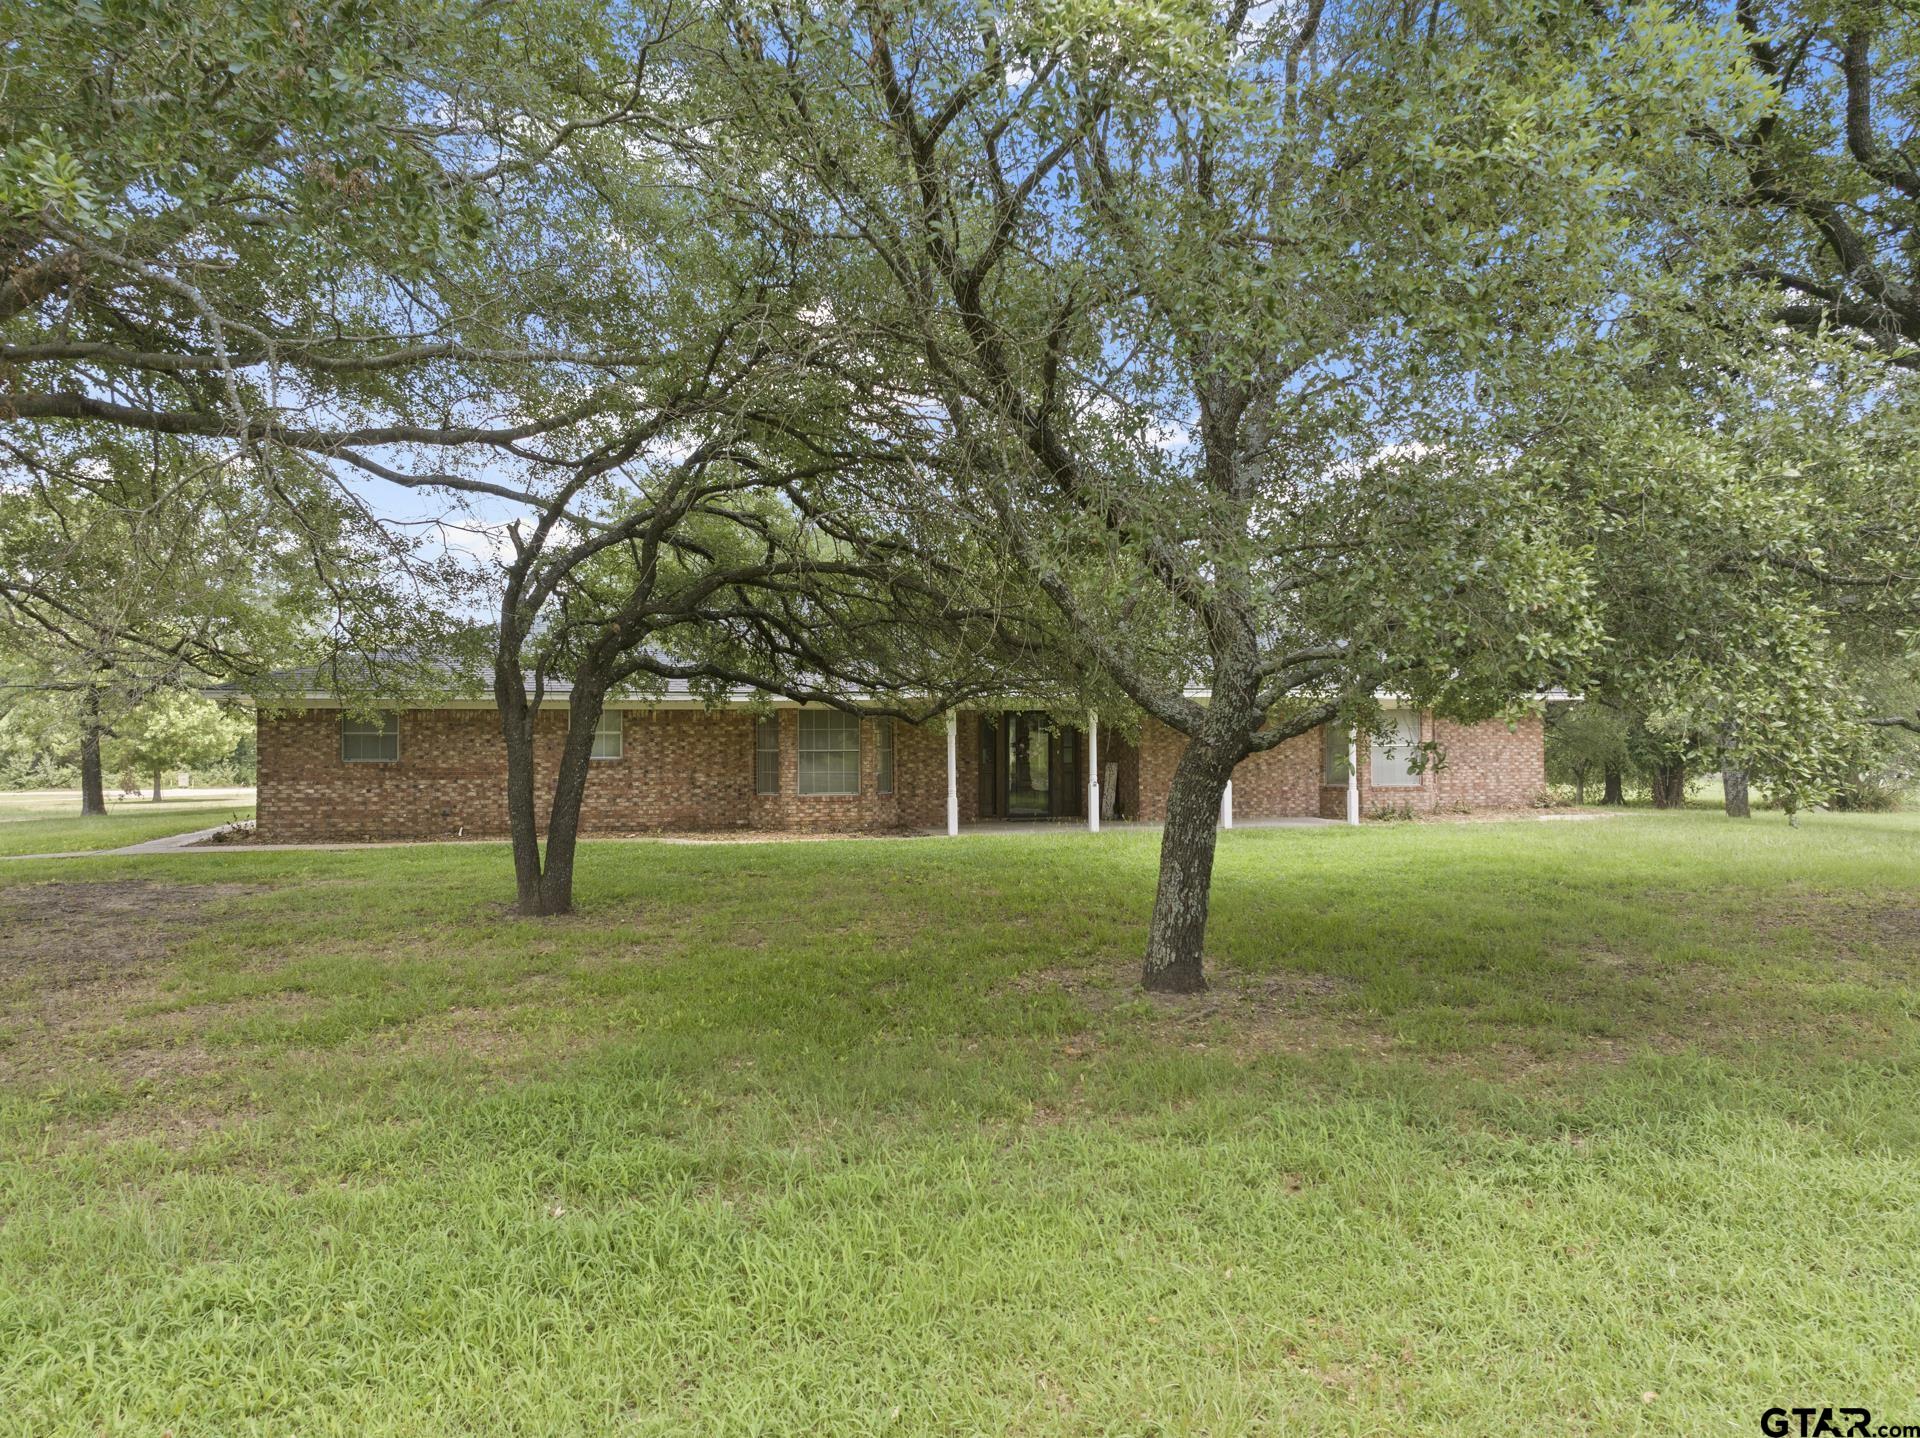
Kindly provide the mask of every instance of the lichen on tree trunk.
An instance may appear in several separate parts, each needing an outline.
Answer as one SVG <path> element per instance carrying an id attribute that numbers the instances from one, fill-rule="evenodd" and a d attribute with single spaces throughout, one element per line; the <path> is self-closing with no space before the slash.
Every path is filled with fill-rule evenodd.
<path id="1" fill-rule="evenodd" d="M 1143 988 L 1155 992 L 1192 993 L 1206 990 L 1203 957 L 1222 793 L 1233 766 L 1198 742 L 1190 744 L 1175 767 L 1162 839 L 1159 874 L 1142 975 Z"/>
<path id="2" fill-rule="evenodd" d="M 1723 786 L 1725 797 L 1725 812 L 1729 817 L 1746 818 L 1751 815 L 1748 777 L 1743 769 L 1729 766 L 1722 769 Z"/>

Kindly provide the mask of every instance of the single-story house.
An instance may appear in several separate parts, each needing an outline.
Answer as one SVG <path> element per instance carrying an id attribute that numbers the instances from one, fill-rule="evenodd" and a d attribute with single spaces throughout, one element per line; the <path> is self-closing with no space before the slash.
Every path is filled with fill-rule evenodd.
<path id="1" fill-rule="evenodd" d="M 920 831 L 1012 820 L 1161 820 L 1184 737 L 1150 719 L 1130 741 L 1097 721 L 1070 727 L 1023 708 L 972 708 L 920 725 L 782 701 L 753 703 L 749 695 L 716 709 L 685 691 L 643 701 L 609 701 L 597 727 L 581 827 L 587 835 L 667 831 Z M 431 707 L 400 707 L 372 719 L 348 715 L 338 701 L 316 691 L 262 711 L 258 721 L 258 831 L 268 841 L 300 842 L 495 836 L 507 832 L 504 745 L 491 701 L 437 702 Z M 1545 790 L 1542 722 L 1537 716 L 1463 725 L 1409 708 L 1388 707 L 1380 735 L 1359 737 L 1350 771 L 1348 734 L 1319 729 L 1242 761 L 1230 784 L 1225 818 L 1350 817 L 1384 811 L 1442 812 L 1525 807 Z M 565 690 L 547 696 L 538 719 L 536 799 L 544 809 L 569 718 Z M 1443 761 L 1420 770 L 1409 765 L 1416 744 L 1436 743 Z"/>

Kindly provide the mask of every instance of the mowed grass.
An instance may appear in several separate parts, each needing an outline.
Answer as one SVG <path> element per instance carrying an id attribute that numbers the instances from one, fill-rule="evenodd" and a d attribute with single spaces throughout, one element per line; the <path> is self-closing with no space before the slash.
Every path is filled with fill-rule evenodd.
<path id="1" fill-rule="evenodd" d="M 0 856 L 109 849 L 252 817 L 255 809 L 251 790 L 221 791 L 218 797 L 210 797 L 188 790 L 164 797 L 158 805 L 149 798 L 122 800 L 110 795 L 107 815 L 79 818 L 79 792 L 45 791 L 0 794 Z"/>
<path id="2" fill-rule="evenodd" d="M 1150 1002 L 1132 988 L 1157 839 L 1139 832 L 732 846 L 599 843 L 584 849 L 577 918 L 510 918 L 508 857 L 496 846 L 105 859 L 0 870 L 0 1431 L 40 1434 L 1750 1434 L 1769 1405 L 1865 1405 L 1879 1421 L 1920 1421 L 1920 824 L 1905 816 L 1751 820 L 1692 813 L 1571 821 L 1233 832 L 1222 840 L 1211 940 L 1212 994 Z"/>

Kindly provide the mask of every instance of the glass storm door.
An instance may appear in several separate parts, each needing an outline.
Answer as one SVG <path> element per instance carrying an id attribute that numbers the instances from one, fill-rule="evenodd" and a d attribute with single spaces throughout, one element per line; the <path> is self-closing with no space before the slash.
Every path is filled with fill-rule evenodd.
<path id="1" fill-rule="evenodd" d="M 1007 796 L 1006 813 L 1009 818 L 1044 818 L 1052 814 L 1052 734 L 1045 714 L 1014 713 L 1006 716 L 1007 756 Z"/>

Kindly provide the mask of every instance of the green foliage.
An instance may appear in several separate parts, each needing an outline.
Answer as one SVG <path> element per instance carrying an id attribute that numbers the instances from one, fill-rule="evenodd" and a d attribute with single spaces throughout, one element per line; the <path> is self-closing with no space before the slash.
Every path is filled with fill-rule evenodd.
<path id="1" fill-rule="evenodd" d="M 1876 743 L 1867 679 L 1875 667 L 1906 664 L 1920 607 L 1920 577 L 1909 562 L 1920 527 L 1920 466 L 1913 461 L 1911 404 L 1883 367 L 1836 346 L 1779 348 L 1763 334 L 1727 322 L 1714 331 L 1657 325 L 1657 358 L 1615 387 L 1572 389 L 1546 388 L 1537 414 L 1517 427 L 1518 462 L 1586 511 L 1591 544 L 1594 618 L 1608 637 L 1581 687 L 1630 717 L 1638 763 L 1681 762 L 1714 769 L 1731 762 L 1792 808 L 1815 804 L 1867 764 Z"/>
<path id="2" fill-rule="evenodd" d="M 1805 336 L 1835 335 L 1901 370 L 1920 371 L 1920 173 L 1913 144 L 1920 133 L 1920 94 L 1912 80 L 1920 58 L 1920 36 L 1910 6 L 1849 0 L 1745 0 L 1734 13 L 1752 65 L 1774 90 L 1765 118 L 1748 129 L 1727 132 L 1728 148 L 1743 158 L 1746 182 L 1729 191 L 1727 203 L 1744 217 L 1750 258 L 1741 273 L 1763 293 L 1777 325 Z"/>
<path id="3" fill-rule="evenodd" d="M 1905 807 L 1920 790 L 1920 677 L 1903 663 L 1863 665 L 1857 681 L 1869 713 L 1915 721 L 1875 725 L 1875 741 L 1855 772 L 1846 776 L 1828 801 L 1837 809 L 1862 812 L 1885 812 Z"/>
<path id="4" fill-rule="evenodd" d="M 103 748 L 103 763 L 109 772 L 127 772 L 149 778 L 174 769 L 198 770 L 231 759 L 252 728 L 249 722 L 199 695 L 177 690 L 158 692 L 117 724 L 111 742 Z"/>
<path id="5" fill-rule="evenodd" d="M 493 533 L 527 475 L 609 442 L 623 420 L 685 390 L 713 336 L 705 329 L 683 350 L 677 320 L 710 318 L 716 296 L 697 274 L 712 245 L 661 184 L 677 79 L 655 51 L 680 18 L 591 3 L 522 6 L 508 22 L 484 5 L 417 0 L 300 4 L 279 0 L 63 0 L 11 8 L 0 75 L 11 101 L 0 119 L 0 247 L 10 278 L 0 313 L 9 388 L 9 472 L 53 467 L 115 432 L 155 441 L 169 471 L 215 470 L 255 499 L 259 555 L 324 592 L 310 649 L 361 691 L 376 671 L 389 689 L 421 677 L 471 616 L 473 570 L 460 546 Z M 542 454 L 507 446 L 536 432 L 550 435 Z M 669 239 L 677 266 L 669 286 L 658 263 Z"/>
<path id="6" fill-rule="evenodd" d="M 1436 11 L 1435 28 L 1338 5 L 1243 28 L 1200 10 L 1168 18 L 1168 49 L 1072 43 L 1043 24 L 982 31 L 961 11 L 865 15 L 851 36 L 839 18 L 781 7 L 758 13 L 741 83 L 779 121 L 774 161 L 806 178 L 778 214 L 837 264 L 829 357 L 878 396 L 901 395 L 888 436 L 923 457 L 899 503 L 982 539 L 970 562 L 1000 562 L 1028 611 L 1052 611 L 1061 667 L 1105 679 L 1174 727 L 1238 747 L 1268 718 L 1304 724 L 1331 708 L 1364 720 L 1383 688 L 1473 718 L 1561 680 L 1602 643 L 1580 513 L 1512 460 L 1501 421 L 1557 375 L 1601 383 L 1639 360 L 1626 346 L 1580 339 L 1595 315 L 1630 301 L 1664 311 L 1725 259 L 1709 205 L 1726 158 L 1697 139 L 1702 128 L 1751 121 L 1766 101 L 1728 36 L 1662 7 L 1638 7 L 1618 24 L 1570 10 L 1539 19 L 1476 6 Z M 1207 715 L 1181 700 L 1196 681 L 1215 695 Z M 1064 33 L 1123 25 L 1102 10 Z"/>
<path id="7" fill-rule="evenodd" d="M 350 317 L 331 306 L 373 298 L 352 291 L 370 255 L 395 275 L 413 274 L 470 248 L 480 222 L 472 191 L 446 188 L 439 146 L 459 131 L 452 115 L 408 133 L 403 120 L 440 76 L 480 73 L 470 47 L 488 40 L 465 6 L 386 0 L 300 4 L 285 0 L 199 0 L 183 5 L 143 0 L 58 0 L 8 7 L 8 105 L 0 127 L 0 197 L 15 250 L 32 250 L 42 233 L 67 245 L 66 262 L 101 274 L 109 293 L 86 296 L 76 319 L 102 324 L 111 289 L 146 263 L 216 276 L 223 259 L 228 273 L 197 295 L 177 290 L 170 322 L 191 327 L 197 306 L 251 293 L 300 304 L 286 315 Z M 25 276 L 64 291 L 71 276 Z M 179 252 L 187 239 L 202 252 L 197 262 Z"/>
<path id="8" fill-rule="evenodd" d="M 79 734 L 72 707 L 47 691 L 10 694 L 8 703 L 0 711 L 0 789 L 58 788 L 73 787 L 78 781 Z"/>
<path id="9" fill-rule="evenodd" d="M 1903 783 L 1883 772 L 1863 774 L 1841 783 L 1828 798 L 1828 805 L 1836 811 L 1862 813 L 1889 813 L 1901 809 L 1909 797 L 1914 775 L 1909 770 Z"/>
<path id="10" fill-rule="evenodd" d="M 1549 782 L 1574 787 L 1578 799 L 1584 803 L 1591 788 L 1599 784 L 1609 769 L 1625 771 L 1629 763 L 1628 724 L 1621 714 L 1605 705 L 1589 701 L 1549 707 L 1545 736 L 1546 771 Z"/>
<path id="11" fill-rule="evenodd" d="M 210 764 L 234 759 L 241 735 L 190 690 L 216 680 L 246 678 L 270 695 L 290 670 L 326 647 L 325 635 L 364 638 L 395 605 L 366 581 L 381 568 L 378 544 L 307 466 L 220 460 L 171 439 L 138 444 L 108 429 L 39 435 L 35 447 L 10 446 L 17 482 L 0 491 L 0 709 L 5 715 L 6 777 L 17 783 L 68 782 L 88 729 L 110 742 L 109 768 L 133 768 L 149 779 L 157 766 Z"/>
<path id="12" fill-rule="evenodd" d="M 103 771 L 150 782 L 158 771 L 192 770 L 197 784 L 254 783 L 253 727 L 249 716 L 224 708 L 187 689 L 160 689 L 125 711 L 111 714 L 111 726 L 103 735 Z M 71 788 L 77 783 L 82 717 L 70 694 L 53 688 L 18 693 L 0 714 L 0 789 Z"/>

